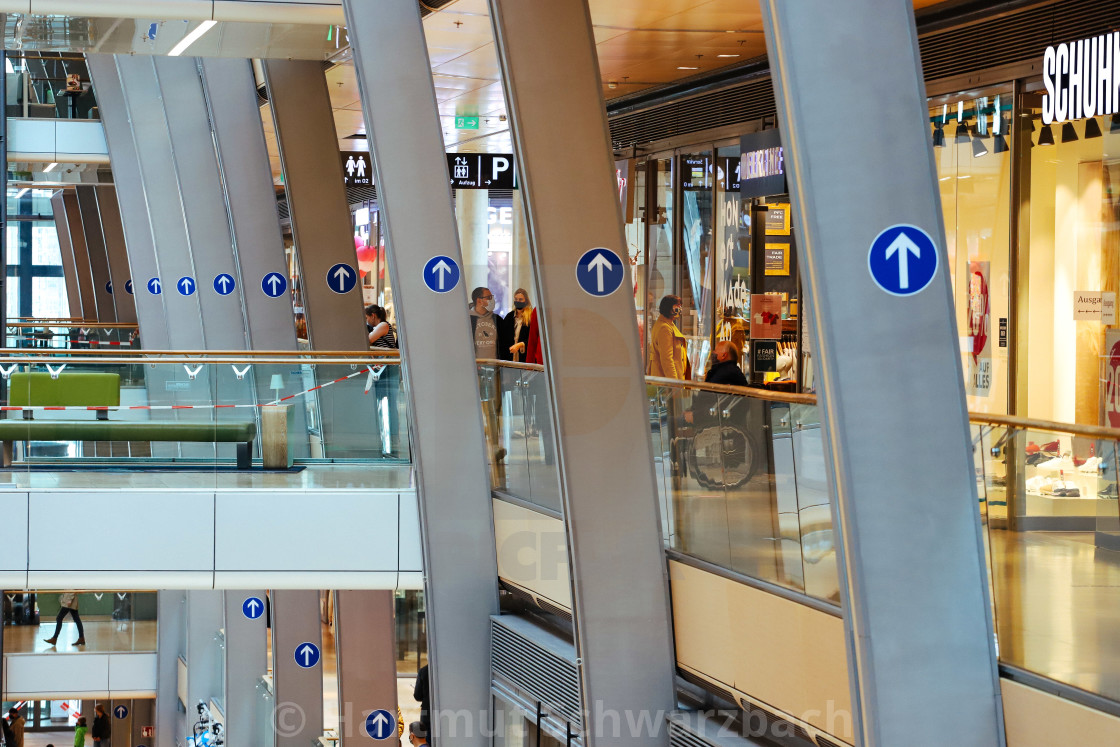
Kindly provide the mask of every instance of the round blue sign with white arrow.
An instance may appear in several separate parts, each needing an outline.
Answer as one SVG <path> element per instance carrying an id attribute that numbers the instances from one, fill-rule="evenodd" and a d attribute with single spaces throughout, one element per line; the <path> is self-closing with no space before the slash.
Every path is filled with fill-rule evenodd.
<path id="1" fill-rule="evenodd" d="M 321 655 L 319 649 L 316 645 L 309 642 L 305 642 L 296 646 L 294 653 L 296 664 L 303 668 L 311 668 L 318 664 Z"/>
<path id="2" fill-rule="evenodd" d="M 261 599 L 255 596 L 245 599 L 242 607 L 244 616 L 249 619 L 259 619 L 263 614 L 265 609 L 265 605 Z"/>
<path id="3" fill-rule="evenodd" d="M 236 280 L 229 274 L 225 273 L 221 273 L 214 278 L 213 285 L 215 291 L 220 295 L 225 296 L 230 294 L 236 287 Z"/>
<path id="4" fill-rule="evenodd" d="M 123 719 L 127 717 L 129 712 L 128 708 L 123 705 L 117 705 L 113 710 L 114 716 L 118 719 Z"/>
<path id="5" fill-rule="evenodd" d="M 352 290 L 356 284 L 358 276 L 354 268 L 345 263 L 339 263 L 332 266 L 327 272 L 326 281 L 329 288 L 334 292 L 340 294 L 345 294 Z"/>
<path id="6" fill-rule="evenodd" d="M 105 289 L 108 294 L 112 295 L 113 293 L 113 285 L 112 281 L 108 281 L 105 285 Z"/>
<path id="7" fill-rule="evenodd" d="M 390 711 L 382 709 L 372 711 L 365 720 L 365 731 L 372 738 L 376 740 L 383 740 L 396 737 L 397 729 L 396 719 Z"/>
<path id="8" fill-rule="evenodd" d="M 939 261 L 938 252 L 933 240 L 925 231 L 913 225 L 899 224 L 883 230 L 872 243 L 868 257 L 868 267 L 873 280 L 883 290 L 892 295 L 904 297 L 914 295 L 929 286 L 937 272 Z"/>
<path id="9" fill-rule="evenodd" d="M 188 296 L 193 294 L 195 289 L 196 284 L 194 278 L 189 276 L 185 276 L 180 278 L 176 285 L 178 291 L 181 295 Z"/>
<path id="10" fill-rule="evenodd" d="M 160 295 L 162 291 L 161 283 L 159 277 L 152 277 L 147 283 L 147 287 L 150 293 L 154 295 Z"/>
<path id="11" fill-rule="evenodd" d="M 609 249 L 600 247 L 589 250 L 580 257 L 576 267 L 576 278 L 581 288 L 590 295 L 598 297 L 603 297 L 614 293 L 622 284 L 625 278 L 624 265 L 622 260 L 617 253 Z"/>
<path id="12" fill-rule="evenodd" d="M 287 280 L 285 276 L 279 273 L 274 272 L 266 274 L 262 280 L 262 290 L 267 297 L 276 298 L 284 294 L 287 286 Z"/>
<path id="13" fill-rule="evenodd" d="M 425 265 L 423 271 L 423 279 L 426 286 L 435 293 L 447 293 L 456 287 L 460 278 L 460 268 L 454 260 L 447 256 L 437 255 L 429 260 Z"/>
<path id="14" fill-rule="evenodd" d="M 134 293 L 133 284 L 132 280 L 130 279 L 125 282 L 125 289 L 127 293 L 131 295 Z"/>

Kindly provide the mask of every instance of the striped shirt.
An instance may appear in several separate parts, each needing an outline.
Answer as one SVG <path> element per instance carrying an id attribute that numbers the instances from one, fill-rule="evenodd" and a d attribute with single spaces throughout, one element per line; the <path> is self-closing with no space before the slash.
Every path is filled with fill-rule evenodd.
<path id="1" fill-rule="evenodd" d="M 371 347 L 378 348 L 397 349 L 398 345 L 394 329 L 392 325 L 385 321 L 385 323 L 389 330 L 386 333 L 371 344 Z"/>

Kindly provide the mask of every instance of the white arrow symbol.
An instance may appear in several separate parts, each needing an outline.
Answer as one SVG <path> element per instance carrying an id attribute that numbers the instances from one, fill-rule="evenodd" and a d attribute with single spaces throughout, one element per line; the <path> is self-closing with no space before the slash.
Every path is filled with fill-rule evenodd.
<path id="1" fill-rule="evenodd" d="M 316 653 L 314 648 L 308 644 L 305 644 L 296 654 L 304 657 L 304 666 L 310 666 L 312 658 Z"/>
<path id="2" fill-rule="evenodd" d="M 372 722 L 375 728 L 376 733 L 380 736 L 383 732 L 383 727 L 387 724 L 389 720 L 384 713 L 378 713 Z"/>
<path id="3" fill-rule="evenodd" d="M 277 293 L 277 286 L 283 282 L 279 275 L 274 273 L 269 275 L 266 281 L 271 287 L 272 293 L 275 294 Z"/>
<path id="4" fill-rule="evenodd" d="M 116 709 L 116 713 L 119 718 L 123 719 L 128 711 L 122 706 Z"/>
<path id="5" fill-rule="evenodd" d="M 189 278 L 184 277 L 179 284 L 185 293 L 190 293 L 191 288 L 193 284 Z"/>
<path id="6" fill-rule="evenodd" d="M 597 292 L 604 293 L 604 270 L 608 270 L 612 269 L 612 264 L 605 254 L 600 252 L 590 261 L 588 267 L 597 272 Z"/>
<path id="7" fill-rule="evenodd" d="M 454 271 L 452 269 L 444 260 L 440 260 L 433 268 L 433 274 L 438 274 L 438 289 L 442 291 L 445 286 L 445 275 Z"/>
<path id="8" fill-rule="evenodd" d="M 345 280 L 349 278 L 349 273 L 345 266 L 340 266 L 333 275 L 338 281 L 338 287 L 341 288 L 345 287 Z"/>
<path id="9" fill-rule="evenodd" d="M 909 279 L 908 266 L 909 254 L 912 253 L 916 259 L 920 258 L 921 250 L 905 233 L 900 233 L 887 249 L 885 256 L 888 261 L 893 255 L 898 254 L 899 276 L 899 289 L 909 289 Z"/>
<path id="10" fill-rule="evenodd" d="M 218 282 L 222 287 L 222 291 L 226 292 L 229 284 L 231 280 L 228 276 L 224 275 L 219 276 Z"/>
<path id="11" fill-rule="evenodd" d="M 161 289 L 161 282 L 157 279 L 152 279 L 149 283 L 150 290 L 154 293 L 159 293 Z"/>
<path id="12" fill-rule="evenodd" d="M 254 598 L 249 600 L 247 604 L 251 615 L 255 617 L 257 613 L 257 608 L 260 607 L 260 603 Z"/>

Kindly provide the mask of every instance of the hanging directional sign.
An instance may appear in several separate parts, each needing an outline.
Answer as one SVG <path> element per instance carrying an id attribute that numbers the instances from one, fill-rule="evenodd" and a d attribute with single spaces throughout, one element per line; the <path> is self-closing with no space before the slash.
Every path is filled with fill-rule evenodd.
<path id="1" fill-rule="evenodd" d="M 344 184 L 348 186 L 372 186 L 373 182 L 372 163 L 370 152 L 341 152 L 340 156 L 342 163 L 344 178 Z"/>
<path id="2" fill-rule="evenodd" d="M 483 153 L 448 153 L 446 156 L 451 185 L 453 189 L 516 189 L 516 180 L 513 154 Z"/>
<path id="3" fill-rule="evenodd" d="M 228 295 L 236 288 L 236 281 L 232 276 L 226 273 L 221 273 L 214 278 L 213 287 L 218 294 L 223 296 Z"/>
<path id="4" fill-rule="evenodd" d="M 396 719 L 389 710 L 379 709 L 372 712 L 368 715 L 365 721 L 365 731 L 372 738 L 376 740 L 383 740 L 397 737 L 397 728 Z"/>
<path id="5" fill-rule="evenodd" d="M 264 612 L 265 606 L 263 602 L 260 598 L 254 596 L 246 599 L 243 603 L 243 613 L 246 618 L 251 619 L 259 619 Z"/>
<path id="6" fill-rule="evenodd" d="M 904 297 L 918 293 L 929 285 L 936 273 L 939 261 L 937 249 L 930 235 L 916 226 L 901 224 L 884 229 L 871 244 L 868 257 L 868 265 L 871 276 L 877 285 L 889 294 Z"/>
<path id="7" fill-rule="evenodd" d="M 344 294 L 352 290 L 356 284 L 358 276 L 354 268 L 345 263 L 339 263 L 332 266 L 327 272 L 326 281 L 329 288 L 335 293 Z"/>
<path id="8" fill-rule="evenodd" d="M 279 273 L 274 272 L 266 275 L 262 280 L 262 290 L 267 297 L 276 298 L 284 294 L 287 286 L 287 280 L 285 276 Z"/>
<path id="9" fill-rule="evenodd" d="M 178 291 L 181 295 L 188 296 L 193 294 L 196 286 L 195 279 L 189 276 L 185 276 L 180 278 L 176 285 Z"/>
<path id="10" fill-rule="evenodd" d="M 159 277 L 152 277 L 147 283 L 147 287 L 150 293 L 154 295 L 160 295 L 162 291 L 161 283 Z"/>
<path id="11" fill-rule="evenodd" d="M 426 285 L 430 290 L 439 293 L 448 292 L 455 288 L 459 281 L 461 273 L 458 264 L 448 256 L 437 255 L 429 260 L 426 264 L 423 271 L 423 278 Z"/>
<path id="12" fill-rule="evenodd" d="M 126 706 L 122 705 L 117 705 L 113 710 L 114 716 L 118 719 L 124 719 L 128 716 L 129 710 Z"/>
<path id="13" fill-rule="evenodd" d="M 303 668 L 312 668 L 320 661 L 320 650 L 316 645 L 309 642 L 300 643 L 295 649 L 294 656 L 297 665 Z"/>
<path id="14" fill-rule="evenodd" d="M 133 283 L 131 279 L 128 279 L 125 284 L 125 289 L 128 294 L 132 295 L 134 292 Z"/>
<path id="15" fill-rule="evenodd" d="M 108 281 L 105 285 L 105 289 L 108 294 L 112 295 L 113 293 L 113 285 L 112 281 Z"/>
<path id="16" fill-rule="evenodd" d="M 576 277 L 581 288 L 590 295 L 600 297 L 609 295 L 616 291 L 622 284 L 625 277 L 624 265 L 618 254 L 608 248 L 594 248 L 584 253 L 579 260 L 576 267 Z"/>

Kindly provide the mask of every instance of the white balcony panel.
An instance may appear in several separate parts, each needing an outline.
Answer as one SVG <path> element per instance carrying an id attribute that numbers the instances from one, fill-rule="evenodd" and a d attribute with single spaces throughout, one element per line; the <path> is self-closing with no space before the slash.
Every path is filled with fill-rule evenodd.
<path id="1" fill-rule="evenodd" d="M 3 540 L 0 544 L 0 584 L 4 588 L 20 589 L 26 587 L 27 554 L 28 552 L 27 533 L 21 529 L 27 526 L 28 508 L 28 494 L 20 492 L 0 492 L 0 516 L 4 516 L 4 525 L 16 529 L 12 531 L 5 531 Z"/>
<path id="2" fill-rule="evenodd" d="M 5 656 L 4 679 L 5 697 L 16 700 L 47 699 L 59 699 L 63 697 L 151 697 L 155 695 L 157 684 L 157 660 L 155 652 L 89 653 L 64 654 L 51 652 L 35 654 L 9 654 Z"/>

